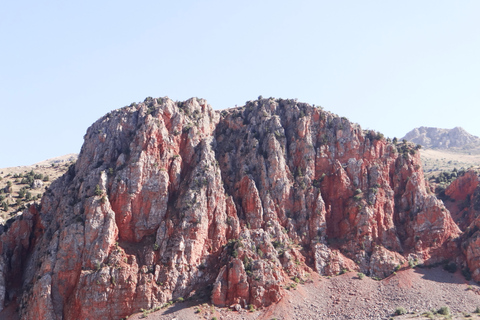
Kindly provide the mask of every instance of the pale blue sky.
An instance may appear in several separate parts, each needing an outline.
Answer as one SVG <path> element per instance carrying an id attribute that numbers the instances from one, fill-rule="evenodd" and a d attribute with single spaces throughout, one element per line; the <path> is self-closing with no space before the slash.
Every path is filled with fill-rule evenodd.
<path id="1" fill-rule="evenodd" d="M 25 1 L 0 1 L 0 120 L 0 167 L 32 164 L 51 157 L 79 152 L 87 127 L 107 112 L 151 96 L 168 96 L 175 100 L 184 100 L 194 96 L 205 98 L 216 109 L 230 108 L 261 96 L 267 97 L 296 98 L 346 117 L 366 128 L 378 130 L 390 137 L 401 137 L 416 126 L 430 126 L 449 128 L 460 126 L 480 137 L 480 0 L 444 1 L 439 0 L 369 1 L 187 1 Z"/>

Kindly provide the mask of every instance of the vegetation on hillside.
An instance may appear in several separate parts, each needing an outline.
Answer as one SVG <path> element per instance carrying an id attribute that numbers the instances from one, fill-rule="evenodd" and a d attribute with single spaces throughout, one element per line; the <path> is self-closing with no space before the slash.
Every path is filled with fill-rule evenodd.
<path id="1" fill-rule="evenodd" d="M 0 224 L 5 223 L 6 220 L 25 210 L 27 206 L 41 199 L 46 188 L 57 178 L 65 173 L 73 162 L 69 162 L 62 164 L 53 164 L 46 166 L 19 167 L 0 169 Z"/>

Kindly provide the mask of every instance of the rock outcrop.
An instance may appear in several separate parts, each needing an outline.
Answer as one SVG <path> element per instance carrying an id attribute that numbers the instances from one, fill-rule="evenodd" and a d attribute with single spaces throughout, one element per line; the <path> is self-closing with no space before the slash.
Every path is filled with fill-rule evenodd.
<path id="1" fill-rule="evenodd" d="M 147 98 L 144 102 L 113 111 L 100 119 L 89 128 L 78 160 L 63 177 L 53 183 L 38 206 L 32 207 L 3 232 L 0 266 L 0 306 L 17 302 L 21 319 L 119 319 L 141 309 L 149 309 L 181 297 L 186 298 L 205 288 L 211 288 L 211 301 L 218 306 L 265 306 L 279 301 L 285 284 L 305 278 L 311 271 L 330 276 L 346 270 L 357 270 L 376 277 L 385 277 L 410 258 L 426 263 L 438 262 L 456 255 L 455 240 L 460 231 L 441 201 L 427 191 L 417 150 L 408 144 L 393 144 L 377 133 L 363 130 L 346 119 L 295 100 L 263 99 L 247 102 L 246 106 L 216 112 L 202 99 L 193 98 L 184 102 L 175 102 L 167 98 Z"/>
<path id="2" fill-rule="evenodd" d="M 474 170 L 469 170 L 453 181 L 445 190 L 445 194 L 448 198 L 445 201 L 458 225 L 464 232 L 461 237 L 460 241 L 465 258 L 465 263 L 468 269 L 471 273 L 472 278 L 476 281 L 480 281 L 480 195 L 479 174 Z"/>
<path id="3" fill-rule="evenodd" d="M 444 198 L 445 204 L 449 210 L 454 220 L 461 230 L 466 230 L 480 215 L 480 182 L 478 174 L 475 170 L 470 169 L 462 173 L 445 188 L 444 195 L 441 194 L 438 196 Z"/>
<path id="4" fill-rule="evenodd" d="M 470 134 L 467 131 L 460 127 L 456 127 L 452 129 L 444 129 L 432 127 L 420 127 L 412 130 L 403 138 L 414 143 L 419 144 L 426 148 L 443 149 L 476 149 L 480 148 L 480 138 Z"/>
<path id="5" fill-rule="evenodd" d="M 473 170 L 469 170 L 460 177 L 456 179 L 447 187 L 445 191 L 445 195 L 456 201 L 464 201 L 468 198 L 472 196 L 476 190 L 479 184 L 479 178 L 477 173 Z"/>

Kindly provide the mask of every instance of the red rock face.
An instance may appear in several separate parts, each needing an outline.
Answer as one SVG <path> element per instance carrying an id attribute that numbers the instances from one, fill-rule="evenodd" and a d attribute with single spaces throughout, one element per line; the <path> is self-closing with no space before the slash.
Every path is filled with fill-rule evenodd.
<path id="1" fill-rule="evenodd" d="M 472 277 L 475 281 L 480 281 L 480 252 L 479 248 L 480 240 L 480 191 L 478 173 L 472 170 L 470 170 L 452 182 L 444 192 L 450 199 L 446 200 L 447 204 L 451 211 L 457 223 L 464 231 L 460 240 L 462 249 L 465 256 L 465 263 L 471 273 Z"/>
<path id="2" fill-rule="evenodd" d="M 79 159 L 66 175 L 54 183 L 43 199 L 38 213 L 32 212 L 2 235 L 3 240 L 3 279 L 5 296 L 17 294 L 23 319 L 119 319 L 139 310 L 153 308 L 211 285 L 211 301 L 217 305 L 266 306 L 281 299 L 284 285 L 311 272 L 330 275 L 349 269 L 380 277 L 389 276 L 397 265 L 414 258 L 427 263 L 439 261 L 451 254 L 452 241 L 460 232 L 441 202 L 427 192 L 418 155 L 412 147 L 401 144 L 395 146 L 374 132 L 366 132 L 347 120 L 297 101 L 265 99 L 248 102 L 244 107 L 215 112 L 203 100 L 193 99 L 183 102 L 149 98 L 143 103 L 111 112 L 88 129 Z M 16 286 L 5 282 L 14 271 L 6 267 L 16 265 L 23 283 Z"/>
<path id="3" fill-rule="evenodd" d="M 467 197 L 472 195 L 479 184 L 478 174 L 472 170 L 468 170 L 464 175 L 457 179 L 453 181 L 445 191 L 445 194 L 451 198 L 457 201 L 464 201 Z"/>

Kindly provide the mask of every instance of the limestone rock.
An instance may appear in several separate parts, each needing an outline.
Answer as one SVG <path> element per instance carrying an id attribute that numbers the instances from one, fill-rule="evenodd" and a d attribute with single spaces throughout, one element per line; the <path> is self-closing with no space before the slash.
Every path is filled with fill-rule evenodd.
<path id="1" fill-rule="evenodd" d="M 33 181 L 32 188 L 34 189 L 38 189 L 42 188 L 44 184 L 42 180 L 36 179 Z"/>

